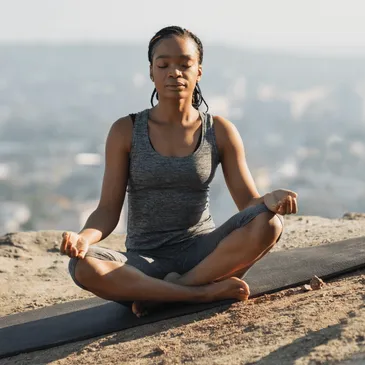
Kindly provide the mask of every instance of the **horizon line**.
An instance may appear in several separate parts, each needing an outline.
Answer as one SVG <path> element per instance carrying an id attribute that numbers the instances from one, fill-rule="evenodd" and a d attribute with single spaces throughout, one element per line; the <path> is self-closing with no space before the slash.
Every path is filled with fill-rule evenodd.
<path id="1" fill-rule="evenodd" d="M 242 45 L 219 41 L 204 41 L 205 47 L 221 47 L 240 50 L 250 52 L 276 54 L 292 56 L 324 58 L 325 57 L 346 59 L 360 59 L 365 58 L 365 50 L 361 51 L 356 47 L 346 48 L 348 47 L 301 47 L 295 47 L 291 49 L 284 47 L 255 46 L 249 45 Z M 51 47 L 64 46 L 111 46 L 130 45 L 138 47 L 143 46 L 147 47 L 148 43 L 141 40 L 117 40 L 76 39 L 59 39 L 55 40 L 37 39 L 30 40 L 25 39 L 21 40 L 0 40 L 0 47 L 7 46 L 47 46 Z M 347 51 L 341 53 L 339 49 Z M 358 52 L 353 52 L 355 48 Z"/>

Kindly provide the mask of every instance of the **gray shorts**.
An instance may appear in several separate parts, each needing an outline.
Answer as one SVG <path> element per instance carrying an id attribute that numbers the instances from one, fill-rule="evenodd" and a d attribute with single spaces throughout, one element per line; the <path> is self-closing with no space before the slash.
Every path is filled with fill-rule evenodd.
<path id="1" fill-rule="evenodd" d="M 157 278 L 162 279 L 170 272 L 175 272 L 183 274 L 190 270 L 211 253 L 223 239 L 236 229 L 245 226 L 261 213 L 266 212 L 270 212 L 264 204 L 260 204 L 240 211 L 219 227 L 207 234 L 197 236 L 185 242 L 152 250 L 127 250 L 127 252 L 120 252 L 98 246 L 91 246 L 87 252 L 86 256 L 108 261 L 116 261 L 130 265 L 138 269 L 147 275 Z M 75 270 L 78 259 L 71 258 L 69 264 L 69 270 L 72 278 L 77 285 L 86 290 L 75 278 Z M 284 226 L 283 216 L 277 215 L 280 219 Z"/>

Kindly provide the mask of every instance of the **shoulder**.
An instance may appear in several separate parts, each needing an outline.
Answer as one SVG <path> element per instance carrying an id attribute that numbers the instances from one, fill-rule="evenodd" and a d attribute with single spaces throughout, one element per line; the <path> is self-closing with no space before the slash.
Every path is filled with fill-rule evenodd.
<path id="1" fill-rule="evenodd" d="M 237 131 L 237 129 L 233 123 L 227 119 L 221 116 L 212 115 L 213 121 L 213 123 L 216 133 L 223 134 L 231 133 L 235 131 Z"/>
<path id="2" fill-rule="evenodd" d="M 127 133 L 133 130 L 133 123 L 132 119 L 130 115 L 126 115 L 128 116 L 124 116 L 116 120 L 112 125 L 110 129 L 112 131 L 115 133 Z"/>
<path id="3" fill-rule="evenodd" d="M 238 143 L 242 143 L 240 135 L 236 127 L 232 122 L 225 118 L 221 116 L 213 116 L 213 125 L 217 143 L 219 151 L 222 152 L 225 148 L 230 147 Z"/>
<path id="4" fill-rule="evenodd" d="M 131 147 L 133 131 L 133 122 L 131 116 L 127 115 L 118 119 L 114 121 L 110 128 L 107 140 L 108 144 L 118 145 L 119 147 L 128 152 L 130 151 Z"/>

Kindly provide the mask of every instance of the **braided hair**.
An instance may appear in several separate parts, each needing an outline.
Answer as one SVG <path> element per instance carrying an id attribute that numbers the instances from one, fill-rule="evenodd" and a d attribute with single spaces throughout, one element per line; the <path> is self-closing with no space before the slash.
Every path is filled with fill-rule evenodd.
<path id="1" fill-rule="evenodd" d="M 150 41 L 148 49 L 148 59 L 151 65 L 152 65 L 153 54 L 156 46 L 161 40 L 174 36 L 178 36 L 183 37 L 190 38 L 196 43 L 198 51 L 199 57 L 199 65 L 201 65 L 203 61 L 203 47 L 202 43 L 198 37 L 187 29 L 176 26 L 168 26 L 158 31 Z M 209 107 L 204 98 L 201 91 L 199 84 L 197 82 L 193 93 L 192 104 L 194 108 L 198 109 L 201 104 L 204 103 L 208 112 Z M 154 88 L 151 98 L 151 103 L 152 107 L 154 106 L 153 101 L 155 95 L 158 101 L 158 94 L 156 88 Z"/>

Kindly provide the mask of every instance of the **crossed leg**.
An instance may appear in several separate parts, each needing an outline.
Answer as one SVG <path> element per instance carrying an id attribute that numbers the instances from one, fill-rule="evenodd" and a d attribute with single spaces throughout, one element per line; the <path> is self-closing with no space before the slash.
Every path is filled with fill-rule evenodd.
<path id="1" fill-rule="evenodd" d="M 235 298 L 241 300 L 246 300 L 248 289 L 247 283 L 237 278 L 229 278 L 218 283 L 213 283 L 194 287 L 175 284 L 167 281 L 154 278 L 147 275 L 130 265 L 118 262 L 109 261 L 105 261 L 92 257 L 86 257 L 85 259 L 79 260 L 76 266 L 75 275 L 76 280 L 87 290 L 104 299 L 120 302 L 121 301 L 160 301 L 164 302 L 179 301 L 204 302 L 209 302 L 222 299 Z M 138 317 L 141 313 L 135 312 Z"/>
<path id="2" fill-rule="evenodd" d="M 246 225 L 233 231 L 221 241 L 212 253 L 211 253 L 192 269 L 172 282 L 154 278 L 131 266 L 120 262 L 103 261 L 93 257 L 87 257 L 83 260 L 79 260 L 75 268 L 75 278 L 85 289 L 104 299 L 116 301 L 155 301 L 161 302 L 182 301 L 193 301 L 208 302 L 216 300 L 231 298 L 246 300 L 249 294 L 249 288 L 246 283 L 235 276 L 246 270 L 270 250 L 277 240 L 282 230 L 282 225 L 277 216 L 270 212 L 263 212 Z M 134 304 L 134 312 L 140 316 L 142 310 Z"/>
<path id="3" fill-rule="evenodd" d="M 277 241 L 283 229 L 281 221 L 274 213 L 268 212 L 264 212 L 260 214 L 248 224 L 233 231 L 219 243 L 212 253 L 211 253 L 197 265 L 192 269 L 180 277 L 177 282 L 183 285 L 193 286 L 222 280 L 225 278 L 242 274 L 267 253 L 274 245 Z"/>

